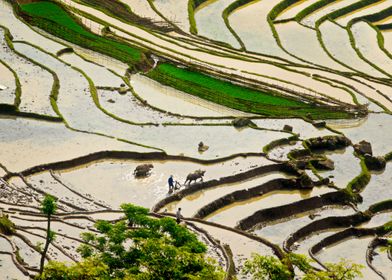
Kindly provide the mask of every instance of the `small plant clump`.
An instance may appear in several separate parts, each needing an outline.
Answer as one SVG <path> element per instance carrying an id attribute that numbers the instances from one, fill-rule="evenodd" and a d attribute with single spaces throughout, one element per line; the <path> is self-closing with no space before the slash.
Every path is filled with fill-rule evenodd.
<path id="1" fill-rule="evenodd" d="M 7 215 L 3 215 L 1 216 L 0 217 L 0 233 L 4 234 L 5 235 L 12 235 L 16 232 L 14 223 L 10 221 L 10 220 Z"/>

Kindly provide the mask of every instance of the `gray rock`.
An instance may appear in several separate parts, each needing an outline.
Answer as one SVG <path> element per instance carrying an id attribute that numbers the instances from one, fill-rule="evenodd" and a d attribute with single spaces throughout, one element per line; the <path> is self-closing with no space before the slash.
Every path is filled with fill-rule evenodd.
<path id="1" fill-rule="evenodd" d="M 354 148 L 356 152 L 362 155 L 369 154 L 369 155 L 373 155 L 372 148 L 371 144 L 368 142 L 364 140 L 360 142 L 359 143 L 354 145 Z"/>
<path id="2" fill-rule="evenodd" d="M 386 161 L 384 157 L 378 156 L 380 157 L 375 157 L 369 154 L 365 154 L 365 163 L 368 169 L 377 171 L 385 169 L 386 165 Z"/>
<path id="3" fill-rule="evenodd" d="M 292 132 L 293 131 L 293 127 L 289 125 L 285 125 L 284 124 L 283 131 Z"/>

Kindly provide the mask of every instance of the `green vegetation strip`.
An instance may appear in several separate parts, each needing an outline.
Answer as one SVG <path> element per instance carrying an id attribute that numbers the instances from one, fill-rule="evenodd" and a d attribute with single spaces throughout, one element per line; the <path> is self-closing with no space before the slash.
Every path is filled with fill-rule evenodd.
<path id="1" fill-rule="evenodd" d="M 188 14 L 190 26 L 190 32 L 193 34 L 197 34 L 197 28 L 195 18 L 195 12 L 196 8 L 208 0 L 189 0 L 188 3 Z"/>
<path id="2" fill-rule="evenodd" d="M 385 9 L 375 13 L 359 17 L 355 18 L 351 21 L 355 22 L 353 23 L 364 20 L 372 23 L 383 20 L 386 18 L 390 17 L 392 14 L 392 7 L 389 7 Z"/>
<path id="3" fill-rule="evenodd" d="M 159 65 L 153 70 L 146 75 L 154 80 L 182 91 L 228 107 L 246 112 L 275 117 L 287 116 L 294 117 L 303 117 L 310 113 L 313 118 L 319 119 L 326 118 L 348 118 L 348 113 L 326 107 L 316 106 L 285 97 L 273 92 L 264 92 L 244 87 L 197 72 L 191 69 L 180 68 L 168 63 L 164 63 Z"/>
<path id="4" fill-rule="evenodd" d="M 371 174 L 366 166 L 364 158 L 361 156 L 359 156 L 361 160 L 360 163 L 361 169 L 361 173 L 351 181 L 348 184 L 346 188 L 347 191 L 352 194 L 353 193 L 358 193 L 365 189 L 365 188 L 370 181 L 371 177 Z"/>
<path id="5" fill-rule="evenodd" d="M 234 12 L 236 9 L 249 3 L 255 0 L 238 0 L 232 3 L 223 11 L 222 16 L 224 20 L 225 24 L 234 37 L 235 37 L 240 44 L 242 50 L 246 50 L 246 46 L 245 45 L 240 37 L 231 26 L 228 17 L 229 19 L 230 14 Z"/>
<path id="6" fill-rule="evenodd" d="M 321 21 L 328 20 L 326 19 L 334 20 L 338 18 L 349 14 L 355 11 L 366 7 L 371 5 L 383 1 L 381 0 L 363 0 L 354 3 L 343 8 L 337 10 L 331 13 L 326 15 L 322 18 L 319 20 Z"/>
<path id="7" fill-rule="evenodd" d="M 92 33 L 86 29 L 74 18 L 61 7 L 58 5 L 51 2 L 35 2 L 33 3 L 21 5 L 22 14 L 28 22 L 50 33 L 67 41 L 113 57 L 123 62 L 131 64 L 135 64 L 141 61 L 142 57 L 142 51 L 132 46 L 119 42 L 115 40 L 102 37 Z"/>
<path id="8" fill-rule="evenodd" d="M 321 0 L 309 6 L 302 10 L 295 16 L 295 20 L 298 22 L 299 22 L 309 15 L 322 8 L 330 4 L 339 1 L 337 0 Z"/>
<path id="9" fill-rule="evenodd" d="M 271 20 L 275 20 L 282 12 L 291 6 L 302 0 L 283 0 L 285 1 L 281 1 L 280 3 L 273 7 L 268 16 Z"/>

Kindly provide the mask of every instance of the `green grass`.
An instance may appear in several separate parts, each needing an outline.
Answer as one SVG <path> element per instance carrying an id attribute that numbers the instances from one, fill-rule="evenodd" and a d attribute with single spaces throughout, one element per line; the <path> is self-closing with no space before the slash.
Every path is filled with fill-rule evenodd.
<path id="1" fill-rule="evenodd" d="M 325 118 L 345 118 L 349 117 L 348 113 L 330 109 L 331 108 L 312 105 L 271 92 L 260 91 L 234 84 L 228 81 L 221 80 L 205 74 L 188 69 L 180 68 L 168 63 L 163 63 L 147 74 L 147 76 L 161 83 L 185 92 L 231 108 L 247 112 L 276 117 L 303 117 L 309 113 L 316 119 Z"/>
<path id="2" fill-rule="evenodd" d="M 28 15 L 27 20 L 31 23 L 58 37 L 81 46 L 109 55 L 126 63 L 133 64 L 139 62 L 142 56 L 142 52 L 141 50 L 124 43 L 115 40 L 102 37 L 92 33 L 86 29 L 61 7 L 55 3 L 42 1 L 21 5 L 21 11 Z"/>

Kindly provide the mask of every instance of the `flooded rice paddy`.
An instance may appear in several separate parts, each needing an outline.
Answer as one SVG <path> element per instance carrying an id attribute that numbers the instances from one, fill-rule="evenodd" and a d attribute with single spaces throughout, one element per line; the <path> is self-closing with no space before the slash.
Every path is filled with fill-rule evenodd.
<path id="1" fill-rule="evenodd" d="M 318 262 L 315 267 L 344 258 L 363 265 L 364 279 L 388 279 L 392 272 L 391 259 L 382 247 L 375 247 L 371 263 L 366 262 L 368 247 L 376 238 L 389 239 L 390 235 L 353 236 L 323 248 L 313 255 L 309 252 L 326 238 L 351 228 L 366 230 L 383 226 L 392 219 L 390 210 L 392 171 L 388 153 L 392 152 L 392 97 L 391 74 L 392 33 L 388 30 L 377 30 L 379 24 L 390 23 L 390 16 L 376 22 L 356 20 L 360 17 L 377 13 L 391 5 L 391 1 L 382 1 L 329 18 L 324 17 L 358 1 L 334 1 L 310 12 L 297 22 L 296 16 L 318 1 L 298 1 L 281 11 L 271 20 L 271 12 L 281 1 L 263 0 L 251 1 L 232 10 L 225 20 L 223 12 L 234 0 L 206 1 L 194 11 L 197 34 L 190 35 L 191 24 L 187 0 L 123 1 L 136 15 L 152 20 L 154 26 L 140 26 L 109 16 L 96 7 L 83 5 L 75 1 L 62 1 L 94 34 L 101 34 L 102 26 L 110 26 L 114 38 L 144 48 L 154 55 L 153 67 L 165 61 L 198 68 L 248 86 L 260 85 L 266 91 L 272 90 L 313 104 L 315 98 L 324 104 L 342 104 L 354 112 L 359 104 L 370 111 L 367 115 L 350 119 L 314 120 L 308 114 L 302 118 L 270 118 L 228 108 L 162 84 L 145 76 L 150 69 L 136 69 L 111 57 L 74 44 L 30 25 L 19 17 L 7 1 L 0 0 L 0 210 L 16 224 L 18 235 L 0 239 L 0 271 L 7 271 L 5 279 L 29 279 L 38 268 L 40 253 L 34 245 L 44 240 L 46 220 L 39 216 L 39 205 L 46 192 L 58 198 L 58 213 L 53 221 L 53 228 L 58 237 L 49 248 L 49 258 L 73 263 L 81 258 L 75 249 L 81 244 L 80 233 L 93 230 L 94 222 L 100 219 L 113 221 L 123 218 L 119 205 L 128 202 L 143 206 L 162 215 L 172 215 L 180 206 L 185 220 L 194 223 L 199 240 L 207 240 L 204 230 L 232 252 L 230 260 L 223 257 L 227 251 L 207 242 L 209 255 L 217 259 L 224 269 L 233 261 L 238 279 L 248 279 L 240 274 L 245 260 L 253 254 L 274 255 L 276 247 L 306 255 Z M 386 158 L 386 167 L 376 171 L 361 167 L 361 155 L 354 150 L 354 145 L 364 140 L 370 142 L 373 155 Z M 345 149 L 313 150 L 304 145 L 305 139 L 345 135 L 350 141 Z M 335 203 L 341 194 L 350 192 L 353 181 L 362 172 L 369 172 L 370 181 L 359 188 L 360 200 Z M 349 223 L 321 225 L 326 221 L 359 214 L 380 205 L 385 208 L 370 215 L 368 220 L 353 226 Z M 309 159 L 322 155 L 334 162 L 333 170 L 317 170 L 306 163 Z M 253 221 L 248 230 L 240 230 L 239 221 L 268 212 L 280 215 L 265 222 Z M 206 171 L 202 180 L 184 185 L 187 175 L 198 170 Z M 140 164 L 152 164 L 153 168 L 146 176 L 136 177 L 134 171 Z M 180 190 L 169 191 L 167 180 L 171 174 L 181 185 Z M 231 122 L 238 117 L 251 119 L 250 126 L 234 127 Z M 292 150 L 305 150 L 306 156 L 293 157 Z M 155 26 L 177 26 L 166 33 Z M 297 183 L 304 177 L 311 181 L 308 187 Z M 267 192 L 252 193 L 252 189 L 263 186 Z M 293 236 L 297 237 L 291 247 L 286 244 Z M 73 48 L 62 54 L 57 52 L 66 48 Z"/>

